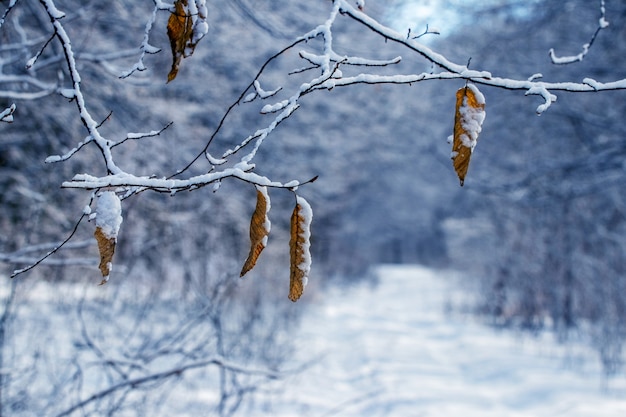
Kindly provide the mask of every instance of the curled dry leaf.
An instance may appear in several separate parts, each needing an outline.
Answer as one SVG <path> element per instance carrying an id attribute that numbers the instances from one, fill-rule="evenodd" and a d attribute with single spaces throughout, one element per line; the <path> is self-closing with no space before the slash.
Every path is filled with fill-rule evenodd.
<path id="1" fill-rule="evenodd" d="M 103 278 L 100 284 L 102 285 L 107 282 L 112 268 L 112 260 L 114 253 L 117 239 L 108 237 L 103 231 L 101 227 L 97 227 L 94 234 L 97 242 L 100 256 L 100 261 L 99 268 L 102 274 Z"/>
<path id="2" fill-rule="evenodd" d="M 172 81 L 177 75 L 180 63 L 183 57 L 189 57 L 193 52 L 196 45 L 192 43 L 193 35 L 193 21 L 188 9 L 188 0 L 177 0 L 174 5 L 176 11 L 170 15 L 167 26 L 167 31 L 171 46 L 173 57 L 173 61 L 171 69 L 168 75 L 168 82 Z"/>
<path id="3" fill-rule="evenodd" d="M 103 278 L 101 285 L 107 283 L 112 267 L 112 260 L 116 245 L 118 233 L 123 219 L 120 198 L 112 191 L 105 191 L 98 196 L 96 208 L 96 229 L 94 235 L 97 241 L 100 257 L 100 261 L 99 268 L 102 274 Z"/>
<path id="4" fill-rule="evenodd" d="M 469 167 L 470 158 L 477 143 L 478 136 L 481 131 L 483 122 L 485 118 L 485 98 L 475 85 L 469 84 L 457 90 L 456 97 L 456 105 L 454 129 L 452 155 L 453 165 L 462 186 Z"/>
<path id="5" fill-rule="evenodd" d="M 251 245 L 249 254 L 239 275 L 242 277 L 254 267 L 260 254 L 266 246 L 271 227 L 271 223 L 268 216 L 271 205 L 266 187 L 257 186 L 257 198 L 256 207 L 251 219 L 250 228 L 250 237 Z"/>
<path id="6" fill-rule="evenodd" d="M 310 248 L 310 226 L 312 219 L 312 210 L 309 204 L 304 198 L 297 196 L 296 205 L 291 217 L 290 240 L 290 284 L 289 299 L 294 302 L 300 298 L 308 281 L 311 263 Z"/>

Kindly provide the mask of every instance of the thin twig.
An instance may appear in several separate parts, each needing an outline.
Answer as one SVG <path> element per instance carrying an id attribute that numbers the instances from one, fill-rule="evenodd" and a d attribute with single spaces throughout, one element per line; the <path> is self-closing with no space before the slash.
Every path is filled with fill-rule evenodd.
<path id="1" fill-rule="evenodd" d="M 12 5 L 10 2 L 7 8 L 4 12 L 2 16 L 1 18 L 0 16 L 0 28 L 2 27 L 8 15 L 13 9 L 17 4 L 18 0 L 16 0 Z"/>
<path id="2" fill-rule="evenodd" d="M 589 42 L 582 46 L 582 50 L 579 54 L 572 56 L 558 57 L 556 56 L 553 47 L 549 52 L 550 57 L 553 64 L 558 65 L 564 65 L 582 61 L 589 51 L 595 40 L 602 29 L 606 28 L 609 24 L 606 20 L 606 16 L 605 1 L 601 0 L 600 11 L 601 11 L 601 15 L 598 22 L 598 26 L 594 32 Z"/>
<path id="3" fill-rule="evenodd" d="M 127 134 L 127 137 L 122 140 L 111 145 L 110 148 L 113 148 L 124 143 L 129 140 L 137 140 L 149 137 L 153 137 L 158 136 L 171 126 L 173 123 L 173 121 L 170 121 L 162 128 L 160 130 L 142 133 L 135 133 L 131 134 L 131 133 Z"/>
<path id="4" fill-rule="evenodd" d="M 171 377 L 180 376 L 190 370 L 207 367 L 211 365 L 216 365 L 223 369 L 227 369 L 234 372 L 251 375 L 262 375 L 271 378 L 280 378 L 283 374 L 279 372 L 268 370 L 249 369 L 235 364 L 230 363 L 221 358 L 211 359 L 192 363 L 161 372 L 156 373 L 141 377 L 125 380 L 114 385 L 108 388 L 93 394 L 89 397 L 55 416 L 62 417 L 68 416 L 93 402 L 126 388 L 136 388 L 155 381 L 161 381 Z"/>
<path id="5" fill-rule="evenodd" d="M 44 44 L 34 56 L 30 59 L 28 61 L 26 65 L 26 69 L 29 69 L 33 67 L 38 59 L 50 43 L 55 37 L 55 34 L 54 34 L 48 38 Z"/>
<path id="6" fill-rule="evenodd" d="M 49 257 L 54 254 L 61 249 L 64 245 L 70 241 L 77 231 L 79 226 L 82 221 L 87 215 L 83 213 L 74 226 L 74 227 L 70 234 L 57 246 L 42 257 L 32 264 L 22 269 L 14 270 L 10 277 L 13 278 L 30 270 L 34 268 L 40 264 Z"/>
<path id="7" fill-rule="evenodd" d="M 185 167 L 179 170 L 174 174 L 170 175 L 167 179 L 173 178 L 188 170 L 197 160 L 204 156 L 213 140 L 220 131 L 231 112 L 245 97 L 247 92 L 254 87 L 254 82 L 257 81 L 264 71 L 267 66 L 274 60 L 295 46 L 307 40 L 307 38 L 302 38 L 293 42 L 269 58 L 261 67 L 253 80 L 242 92 L 236 101 L 231 104 L 220 120 L 215 130 L 200 153 L 195 156 Z"/>

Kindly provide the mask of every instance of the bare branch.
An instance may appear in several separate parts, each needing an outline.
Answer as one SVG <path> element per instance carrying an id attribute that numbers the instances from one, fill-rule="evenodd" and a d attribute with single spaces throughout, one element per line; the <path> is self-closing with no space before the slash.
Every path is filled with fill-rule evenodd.
<path id="1" fill-rule="evenodd" d="M 420 34 L 413 36 L 411 36 L 411 30 L 410 28 L 408 29 L 407 38 L 416 39 L 418 39 L 426 35 L 432 34 L 433 35 L 440 35 L 440 31 L 435 29 L 429 29 L 429 25 L 427 23 L 425 30 Z"/>
<path id="2" fill-rule="evenodd" d="M 14 270 L 10 277 L 13 278 L 30 270 L 34 268 L 44 262 L 49 257 L 57 252 L 67 244 L 73 237 L 75 235 L 82 220 L 89 215 L 89 211 L 85 209 L 73 228 L 69 235 L 60 243 L 42 257 L 33 262 L 28 266 L 22 269 Z M 89 204 L 86 208 L 88 208 L 91 203 L 91 200 Z M 17 260 L 12 260 L 12 262 L 17 262 Z M 93 194 L 91 199 L 93 201 Z"/>
<path id="3" fill-rule="evenodd" d="M 57 415 L 56 417 L 63 417 L 68 416 L 93 402 L 106 397 L 118 391 L 128 388 L 137 388 L 150 383 L 158 381 L 162 381 L 172 377 L 180 376 L 190 370 L 207 367 L 213 365 L 237 373 L 251 375 L 259 375 L 275 379 L 281 378 L 283 374 L 276 371 L 247 368 L 227 361 L 222 358 L 216 357 L 216 358 L 190 363 L 160 372 L 141 377 L 125 380 L 108 388 L 94 394 Z"/>

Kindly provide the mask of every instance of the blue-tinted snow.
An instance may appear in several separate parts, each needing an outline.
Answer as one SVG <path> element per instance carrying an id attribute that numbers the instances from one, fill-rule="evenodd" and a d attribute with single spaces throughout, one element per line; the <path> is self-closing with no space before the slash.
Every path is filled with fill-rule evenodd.
<path id="1" fill-rule="evenodd" d="M 288 379 L 286 394 L 276 394 L 272 406 L 272 416 L 430 416 L 497 417 L 530 416 L 606 417 L 626 415 L 626 378 L 612 378 L 607 385 L 593 352 L 581 344 L 559 345 L 550 334 L 531 337 L 493 329 L 468 316 L 446 313 L 446 308 L 465 297 L 461 292 L 451 293 L 447 288 L 454 276 L 419 267 L 384 267 L 379 270 L 379 284 L 375 286 L 365 284 L 347 289 L 334 289 L 319 295 L 320 301 L 311 305 L 301 326 L 299 360 L 319 359 L 309 370 Z"/>

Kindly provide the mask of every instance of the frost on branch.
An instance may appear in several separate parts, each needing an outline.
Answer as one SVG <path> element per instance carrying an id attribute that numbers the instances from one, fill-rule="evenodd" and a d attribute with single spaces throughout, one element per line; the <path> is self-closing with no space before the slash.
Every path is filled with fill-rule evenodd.
<path id="1" fill-rule="evenodd" d="M 112 267 L 112 260 L 116 245 L 118 232 L 123 219 L 121 213 L 121 203 L 117 195 L 111 191 L 107 191 L 100 194 L 97 200 L 96 211 L 96 229 L 94 235 L 97 242 L 100 255 L 100 261 L 99 268 L 103 277 L 101 284 L 105 284 L 108 280 Z"/>
<path id="2" fill-rule="evenodd" d="M 470 159 L 477 142 L 479 133 L 481 132 L 483 122 L 485 118 L 485 98 L 475 85 L 471 84 L 467 84 L 466 86 L 458 90 L 456 94 L 456 106 L 452 152 L 451 156 L 455 170 L 459 178 L 462 187 L 469 165 Z"/>
<path id="3" fill-rule="evenodd" d="M 290 242 L 290 284 L 289 299 L 294 302 L 300 298 L 308 281 L 308 277 L 311 266 L 310 243 L 310 227 L 312 219 L 312 210 L 309 204 L 303 197 L 296 196 L 296 204 L 291 217 Z"/>
<path id="4" fill-rule="evenodd" d="M 251 219 L 250 228 L 250 236 L 251 246 L 249 254 L 240 273 L 241 278 L 254 267 L 261 253 L 266 246 L 271 227 L 271 223 L 268 216 L 271 205 L 268 193 L 266 187 L 257 186 L 257 200 L 256 207 Z"/>

